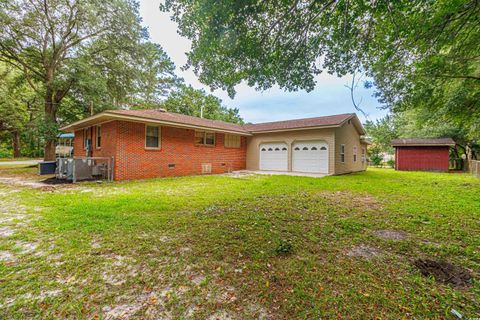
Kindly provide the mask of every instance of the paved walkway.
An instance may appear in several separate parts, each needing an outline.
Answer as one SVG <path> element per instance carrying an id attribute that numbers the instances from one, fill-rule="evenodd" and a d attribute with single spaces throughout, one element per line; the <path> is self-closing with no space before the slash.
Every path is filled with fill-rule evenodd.
<path id="1" fill-rule="evenodd" d="M 41 159 L 35 159 L 33 160 L 28 160 L 10 161 L 0 161 L 0 166 L 5 165 L 35 165 L 42 161 Z"/>

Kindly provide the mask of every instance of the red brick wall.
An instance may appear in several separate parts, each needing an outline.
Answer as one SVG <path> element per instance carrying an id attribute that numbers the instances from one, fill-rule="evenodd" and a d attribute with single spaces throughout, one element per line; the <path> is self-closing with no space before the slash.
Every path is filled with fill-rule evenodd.
<path id="1" fill-rule="evenodd" d="M 96 132 L 96 128 L 92 127 L 88 128 L 88 137 L 92 139 L 93 145 L 92 156 L 97 157 L 115 157 L 116 153 L 116 132 L 117 122 L 115 121 L 100 124 L 101 128 L 101 144 L 100 148 L 97 147 Z M 74 146 L 74 156 L 86 156 L 86 151 L 84 147 L 84 129 L 75 131 Z"/>
<path id="2" fill-rule="evenodd" d="M 115 166 L 114 171 L 116 180 L 137 179 L 170 176 L 196 175 L 202 173 L 202 163 L 212 163 L 212 173 L 224 173 L 230 170 L 240 170 L 246 168 L 246 137 L 241 137 L 241 148 L 224 148 L 224 134 L 216 133 L 215 146 L 195 146 L 194 141 L 194 130 L 161 126 L 161 148 L 153 150 L 145 149 L 145 124 L 125 121 L 115 121 L 115 138 L 111 142 L 104 138 L 102 147 L 112 143 L 116 146 Z M 174 164 L 175 168 L 168 168 L 169 164 Z"/>
<path id="3" fill-rule="evenodd" d="M 425 147 L 396 147 L 396 170 L 434 171 L 448 171 L 449 165 L 449 147 L 444 146 L 440 147 Z"/>

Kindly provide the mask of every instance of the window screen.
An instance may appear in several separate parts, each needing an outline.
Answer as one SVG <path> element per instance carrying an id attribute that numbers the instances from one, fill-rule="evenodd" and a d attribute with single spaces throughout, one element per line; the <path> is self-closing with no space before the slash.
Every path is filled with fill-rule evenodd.
<path id="1" fill-rule="evenodd" d="M 160 129 L 158 126 L 146 126 L 146 147 L 149 148 L 159 148 L 160 146 L 160 141 L 159 137 Z"/>
<path id="2" fill-rule="evenodd" d="M 236 135 L 229 134 L 225 134 L 225 137 L 224 146 L 228 148 L 240 148 L 240 136 Z"/>
<path id="3" fill-rule="evenodd" d="M 195 144 L 200 145 L 214 145 L 215 143 L 215 133 L 202 131 L 196 131 L 195 134 Z"/>
<path id="4" fill-rule="evenodd" d="M 101 147 L 101 128 L 102 127 L 98 126 L 96 128 L 96 147 L 99 148 Z"/>

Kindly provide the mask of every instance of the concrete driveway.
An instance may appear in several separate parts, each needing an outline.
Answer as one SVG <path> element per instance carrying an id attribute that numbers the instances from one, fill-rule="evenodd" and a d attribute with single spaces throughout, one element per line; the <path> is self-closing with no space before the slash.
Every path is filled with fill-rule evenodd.
<path id="1" fill-rule="evenodd" d="M 0 166 L 5 165 L 3 166 L 12 165 L 35 165 L 42 161 L 42 159 L 34 159 L 32 160 L 28 160 L 10 161 L 0 161 Z"/>
<path id="2" fill-rule="evenodd" d="M 292 172 L 274 171 L 254 170 L 241 170 L 232 172 L 234 174 L 251 174 L 272 175 L 281 175 L 296 176 L 311 177 L 318 178 L 327 176 L 327 174 L 315 173 Z"/>

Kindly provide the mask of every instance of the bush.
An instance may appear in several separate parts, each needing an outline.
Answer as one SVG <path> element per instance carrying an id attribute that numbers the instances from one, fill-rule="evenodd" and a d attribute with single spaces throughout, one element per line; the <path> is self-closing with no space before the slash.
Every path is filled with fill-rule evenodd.
<path id="1" fill-rule="evenodd" d="M 11 158 L 13 155 L 13 151 L 3 146 L 0 146 L 0 158 Z"/>
<path id="2" fill-rule="evenodd" d="M 387 161 L 387 165 L 391 168 L 394 168 L 395 166 L 395 160 L 391 159 Z"/>
<path id="3" fill-rule="evenodd" d="M 374 154 L 370 156 L 370 160 L 374 166 L 380 166 L 383 161 L 383 157 L 379 154 Z"/>
<path id="4" fill-rule="evenodd" d="M 280 239 L 279 243 L 275 251 L 277 255 L 287 255 L 292 253 L 293 251 L 293 245 L 291 241 L 287 239 Z"/>
<path id="5" fill-rule="evenodd" d="M 381 153 L 381 150 L 377 147 L 373 147 L 368 150 L 369 155 L 369 159 L 372 165 L 376 166 L 380 166 L 381 165 L 383 161 L 383 157 Z"/>

